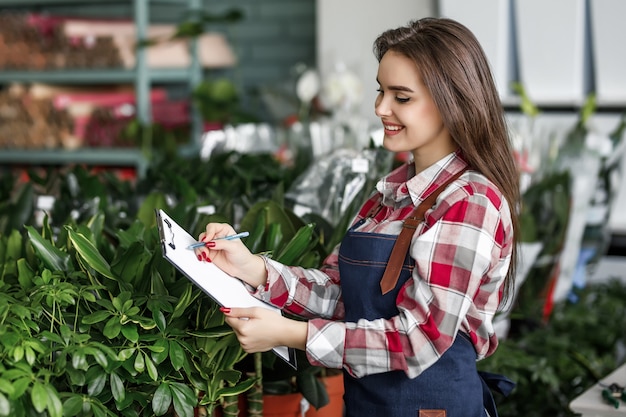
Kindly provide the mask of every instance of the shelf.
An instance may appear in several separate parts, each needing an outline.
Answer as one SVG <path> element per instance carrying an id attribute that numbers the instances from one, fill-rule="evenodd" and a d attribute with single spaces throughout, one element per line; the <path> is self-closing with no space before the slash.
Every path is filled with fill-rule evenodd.
<path id="1" fill-rule="evenodd" d="M 141 123 L 148 125 L 152 122 L 150 96 L 150 85 L 157 83 L 175 83 L 186 84 L 191 93 L 202 80 L 202 68 L 198 59 L 197 40 L 193 39 L 191 43 L 192 57 L 189 66 L 182 68 L 148 68 L 146 48 L 139 48 L 136 52 L 136 68 L 104 69 L 69 69 L 42 71 L 0 71 L 0 85 L 15 82 L 29 83 L 34 82 L 64 84 L 113 84 L 130 83 L 134 84 L 136 99 L 136 116 Z M 76 150 L 0 150 L 0 165 L 50 165 L 79 164 L 111 166 L 135 166 L 139 177 L 143 176 L 148 167 L 148 161 L 139 149 L 83 148 Z M 153 4 L 160 4 L 184 6 L 190 11 L 199 10 L 202 5 L 202 0 L 106 0 L 0 0 L 0 7 L 15 6 L 28 7 L 78 4 L 104 6 L 111 3 L 130 3 L 133 7 L 133 20 L 136 27 L 136 37 L 143 40 L 146 36 L 149 20 L 149 7 Z M 197 108 L 192 105 L 191 124 L 192 143 L 179 149 L 181 155 L 193 156 L 198 150 L 202 127 L 202 120 Z"/>
<path id="2" fill-rule="evenodd" d="M 56 149 L 54 150 L 31 150 L 3 149 L 0 153 L 0 164 L 23 165 L 50 165 L 83 164 L 95 166 L 132 166 L 136 168 L 138 177 L 142 177 L 147 170 L 148 162 L 141 151 L 137 149 L 127 148 L 81 148 L 83 149 L 71 150 Z"/>
<path id="3" fill-rule="evenodd" d="M 562 100 L 538 100 L 532 103 L 537 107 L 542 110 L 544 110 L 578 109 L 585 105 L 586 98 L 580 98 L 582 99 Z M 596 111 L 609 112 L 613 111 L 618 112 L 624 112 L 626 109 L 626 97 L 622 100 L 597 98 L 596 103 Z M 500 99 L 504 108 L 508 110 L 514 108 L 519 108 L 522 100 L 517 96 L 509 96 Z"/>
<path id="4" fill-rule="evenodd" d="M 21 82 L 31 82 L 56 83 L 89 84 L 131 83 L 135 82 L 137 75 L 137 71 L 130 69 L 102 69 L 100 70 L 84 69 L 73 70 L 69 69 L 67 70 L 43 71 L 0 71 L 0 83 Z M 190 74 L 190 69 L 186 68 L 156 68 L 148 70 L 151 82 L 163 83 L 172 82 L 179 82 L 188 78 Z"/>

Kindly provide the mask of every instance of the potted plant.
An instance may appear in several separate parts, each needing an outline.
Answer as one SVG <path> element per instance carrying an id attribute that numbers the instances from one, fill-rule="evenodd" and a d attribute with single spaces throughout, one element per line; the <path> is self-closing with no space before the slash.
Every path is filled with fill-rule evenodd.
<path id="1" fill-rule="evenodd" d="M 577 415 L 569 409 L 570 402 L 626 361 L 622 346 L 626 343 L 626 306 L 623 301 L 626 296 L 626 283 L 616 277 L 606 277 L 607 281 L 597 281 L 578 291 L 578 302 L 566 300 L 556 302 L 549 321 L 532 327 L 523 329 L 501 341 L 494 355 L 477 363 L 480 370 L 504 374 L 516 383 L 516 387 L 508 397 L 496 396 L 499 411 L 502 416 L 515 416 L 520 415 L 532 417 L 552 416 L 559 417 L 573 417 Z M 611 405 L 607 402 L 607 410 L 612 409 Z M 618 381 L 604 381 L 609 383 Z"/>
<path id="2" fill-rule="evenodd" d="M 245 394 L 243 398 L 233 398 L 230 407 L 225 407 L 222 414 L 226 417 L 232 415 L 283 415 L 287 416 L 296 415 L 310 407 L 312 416 L 313 411 L 327 405 L 330 401 L 328 393 L 329 382 L 324 382 L 324 377 L 332 374 L 339 383 L 339 389 L 332 392 L 338 396 L 334 400 L 342 411 L 343 397 L 342 372 L 331 372 L 327 369 L 310 365 L 303 352 L 298 352 L 298 369 L 294 369 L 280 360 L 271 352 L 253 354 L 238 363 L 238 368 L 248 376 L 256 379 L 255 387 Z M 283 200 L 280 196 L 277 200 L 261 200 L 251 207 L 241 221 L 241 230 L 250 230 L 250 237 L 245 241 L 248 248 L 255 253 L 263 253 L 284 264 L 306 267 L 318 267 L 327 253 L 322 240 L 323 234 L 320 234 L 313 223 L 307 223 L 284 206 Z"/>
<path id="3" fill-rule="evenodd" d="M 321 243 L 327 244 L 333 239 L 328 229 L 321 231 L 283 207 L 283 188 L 291 180 L 290 171 L 266 155 L 229 154 L 213 156 L 210 161 L 191 161 L 178 158 L 155 158 L 145 178 L 132 184 L 104 171 L 96 175 L 79 165 L 62 171 L 29 172 L 29 181 L 2 181 L 4 204 L 0 209 L 0 223 L 4 231 L 0 261 L 6 277 L 6 293 L 17 291 L 24 297 L 45 278 L 48 286 L 63 287 L 81 296 L 66 297 L 51 306 L 59 317 L 38 316 L 32 320 L 52 333 L 34 338 L 50 340 L 43 350 L 57 359 L 57 344 L 71 334 L 82 345 L 93 342 L 108 358 L 105 365 L 99 353 L 85 353 L 75 367 L 71 362 L 74 345 L 66 348 L 64 361 L 56 361 L 57 365 L 72 364 L 59 370 L 50 363 L 36 362 L 37 369 L 49 375 L 45 381 L 59 394 L 37 405 L 53 415 L 65 404 L 74 415 L 113 415 L 102 410 L 115 410 L 116 415 L 141 415 L 145 413 L 168 413 L 170 407 L 180 415 L 188 415 L 193 402 L 211 410 L 230 396 L 237 396 L 261 380 L 262 376 L 245 377 L 237 365 L 246 357 L 214 304 L 161 258 L 155 225 L 154 208 L 163 208 L 191 232 L 197 234 L 209 219 L 241 223 L 252 232 L 249 241 L 253 250 L 272 251 L 274 257 L 287 263 L 316 266 L 327 251 Z M 322 400 L 310 400 L 315 407 L 323 404 L 324 385 L 316 378 L 325 371 L 307 367 L 303 358 L 298 374 L 283 378 L 291 383 L 297 380 L 296 390 L 307 391 L 305 379 Z M 36 389 L 29 385 L 18 395 L 2 387 L 0 375 L 0 394 L 5 393 L 8 408 L 33 409 L 25 398 Z M 55 203 L 42 224 L 37 226 L 35 204 L 38 195 L 56 195 Z M 264 380 L 281 379 L 278 370 L 266 359 Z M 217 214 L 209 216 L 200 213 L 196 208 L 213 204 Z M 42 314 L 41 300 L 29 307 Z M 10 376 L 15 372 L 8 362 L 3 364 Z"/>
<path id="4" fill-rule="evenodd" d="M 52 416 L 116 416 L 163 415 L 192 416 L 201 394 L 202 403 L 213 409 L 222 396 L 245 391 L 252 385 L 250 381 L 240 381 L 242 375 L 233 367 L 244 355 L 214 303 L 171 267 L 160 254 L 158 237 L 154 228 L 136 219 L 129 228 L 110 235 L 105 231 L 105 218 L 100 212 L 84 223 L 67 223 L 55 233 L 46 217 L 40 232 L 34 226 L 25 226 L 26 234 L 16 229 L 0 238 L 0 262 L 3 272 L 0 283 L 3 289 L 0 352 L 0 415 L 22 416 L 43 413 Z"/>

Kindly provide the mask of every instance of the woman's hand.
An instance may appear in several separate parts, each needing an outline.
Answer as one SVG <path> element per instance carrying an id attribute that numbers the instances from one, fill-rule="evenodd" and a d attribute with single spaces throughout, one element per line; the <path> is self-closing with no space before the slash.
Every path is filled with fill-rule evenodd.
<path id="1" fill-rule="evenodd" d="M 195 249 L 199 260 L 205 259 L 210 261 L 227 273 L 244 281 L 255 288 L 266 283 L 267 277 L 265 268 L 265 264 L 262 258 L 251 253 L 242 241 L 238 239 L 233 240 L 219 239 L 219 238 L 235 234 L 235 230 L 230 225 L 223 223 L 208 223 L 204 232 L 200 234 L 198 240 L 205 243 L 205 247 Z"/>
<path id="2" fill-rule="evenodd" d="M 225 315 L 225 322 L 232 327 L 244 351 L 250 353 L 267 351 L 277 346 L 285 346 L 305 350 L 308 327 L 306 322 L 286 318 L 276 312 L 262 307 L 242 308 L 224 308 L 220 309 Z"/>

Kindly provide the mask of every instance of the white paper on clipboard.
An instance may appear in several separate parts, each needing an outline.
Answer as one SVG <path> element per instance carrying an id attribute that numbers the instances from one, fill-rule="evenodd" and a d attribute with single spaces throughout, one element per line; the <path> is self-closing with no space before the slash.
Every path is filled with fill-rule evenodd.
<path id="1" fill-rule="evenodd" d="M 199 262 L 194 251 L 186 247 L 198 241 L 163 211 L 164 210 L 156 210 L 157 224 L 160 236 L 163 256 L 191 281 L 222 306 L 231 307 L 261 307 L 269 309 L 281 314 L 279 309 L 252 296 L 240 280 L 227 274 L 212 263 Z M 296 358 L 294 349 L 283 346 L 279 346 L 272 349 L 275 353 L 293 367 L 297 368 Z"/>

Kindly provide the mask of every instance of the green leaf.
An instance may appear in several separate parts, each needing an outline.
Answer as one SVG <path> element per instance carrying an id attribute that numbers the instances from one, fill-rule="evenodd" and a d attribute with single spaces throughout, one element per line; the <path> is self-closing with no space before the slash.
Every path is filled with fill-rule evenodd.
<path id="1" fill-rule="evenodd" d="M 169 356 L 169 344 L 167 339 L 159 339 L 153 344 L 160 349 L 154 350 L 152 356 L 155 363 L 160 364 Z"/>
<path id="2" fill-rule="evenodd" d="M 187 21 L 181 23 L 177 26 L 176 31 L 172 38 L 172 39 L 176 39 L 190 37 L 196 37 L 204 32 L 204 28 L 202 23 L 200 22 Z"/>
<path id="3" fill-rule="evenodd" d="M 8 399 L 4 394 L 0 393 L 0 416 L 9 416 L 11 412 L 11 407 Z"/>
<path id="4" fill-rule="evenodd" d="M 144 276 L 144 271 L 152 255 L 146 251 L 146 248 L 142 242 L 133 242 L 128 249 L 121 254 L 111 265 L 111 271 L 121 278 L 121 280 L 125 282 L 132 283 L 140 279 Z"/>
<path id="5" fill-rule="evenodd" d="M 134 362 L 134 368 L 137 372 L 142 373 L 145 369 L 145 362 L 144 357 L 141 351 L 138 351 Z"/>
<path id="6" fill-rule="evenodd" d="M 6 393 L 6 394 L 10 395 L 14 394 L 15 390 L 15 388 L 12 383 L 8 380 L 4 378 L 0 378 L 0 392 Z"/>
<path id="7" fill-rule="evenodd" d="M 252 388 L 256 384 L 257 380 L 253 378 L 249 378 L 233 386 L 228 386 L 221 388 L 217 391 L 218 397 L 238 395 L 246 392 Z"/>
<path id="8" fill-rule="evenodd" d="M 84 324 L 93 324 L 101 322 L 105 320 L 111 316 L 112 314 L 111 312 L 103 310 L 99 310 L 95 312 L 87 315 L 82 318 L 81 322 Z"/>
<path id="9" fill-rule="evenodd" d="M 520 96 L 521 100 L 520 106 L 523 113 L 531 117 L 535 117 L 539 114 L 539 110 L 530 99 L 527 94 L 522 84 L 515 81 L 512 86 L 514 91 Z"/>
<path id="10" fill-rule="evenodd" d="M 89 346 L 84 349 L 86 354 L 89 354 L 93 356 L 96 361 L 102 368 L 106 368 L 108 366 L 108 362 L 107 357 L 103 351 L 99 349 L 94 347 Z"/>
<path id="11" fill-rule="evenodd" d="M 90 381 L 88 385 L 88 392 L 90 396 L 97 396 L 102 393 L 106 384 L 106 373 L 102 372 L 97 374 L 95 378 Z"/>
<path id="12" fill-rule="evenodd" d="M 120 322 L 118 317 L 115 316 L 110 318 L 108 322 L 106 324 L 103 330 L 103 333 L 107 338 L 112 339 L 116 338 L 119 334 L 123 325 Z"/>
<path id="13" fill-rule="evenodd" d="M 159 331 L 164 332 L 167 326 L 166 318 L 165 317 L 164 313 L 160 310 L 154 310 L 152 314 L 153 319 L 158 327 Z"/>
<path id="14" fill-rule="evenodd" d="M 169 354 L 171 363 L 175 370 L 178 370 L 183 367 L 185 360 L 185 354 L 184 350 L 180 344 L 175 340 L 169 340 Z"/>
<path id="15" fill-rule="evenodd" d="M 139 340 L 139 336 L 138 331 L 136 326 L 131 324 L 127 324 L 123 326 L 122 325 L 121 331 L 124 337 L 128 340 L 133 343 L 135 343 Z"/>
<path id="16" fill-rule="evenodd" d="M 118 357 L 121 362 L 125 361 L 132 357 L 136 350 L 136 348 L 129 348 L 121 350 L 118 354 Z"/>
<path id="17" fill-rule="evenodd" d="M 174 309 L 173 313 L 170 315 L 171 319 L 174 319 L 182 316 L 186 310 L 194 301 L 199 295 L 199 291 L 194 292 L 194 287 L 191 283 L 187 283 L 184 291 L 179 298 L 178 302 Z"/>
<path id="18" fill-rule="evenodd" d="M 13 385 L 14 391 L 14 395 L 13 393 L 12 398 L 17 398 L 23 395 L 27 390 L 30 385 L 30 379 L 29 375 L 24 377 L 20 377 L 14 380 Z"/>
<path id="19" fill-rule="evenodd" d="M 110 374 L 110 382 L 112 394 L 114 398 L 117 402 L 123 402 L 125 399 L 125 390 L 122 378 L 118 374 L 114 372 Z"/>
<path id="20" fill-rule="evenodd" d="M 31 392 L 31 400 L 34 407 L 37 412 L 42 413 L 46 409 L 48 402 L 48 397 L 47 392 L 45 386 L 41 383 L 36 380 L 33 384 Z"/>
<path id="21" fill-rule="evenodd" d="M 188 385 L 179 383 L 172 383 L 171 386 L 174 408 L 179 417 L 194 417 L 194 409 L 198 402 L 196 395 Z"/>
<path id="22" fill-rule="evenodd" d="M 31 243 L 35 251 L 46 267 L 51 270 L 56 270 L 67 271 L 70 260 L 70 256 L 66 253 L 61 251 L 48 241 L 42 238 L 40 234 L 35 229 L 30 226 L 25 226 Z"/>
<path id="23" fill-rule="evenodd" d="M 144 355 L 144 359 L 147 371 L 152 380 L 156 381 L 159 377 L 157 368 L 151 358 L 145 352 Z"/>
<path id="24" fill-rule="evenodd" d="M 103 212 L 98 212 L 88 220 L 87 224 L 93 236 L 98 236 L 102 235 L 104 229 L 105 217 Z"/>
<path id="25" fill-rule="evenodd" d="M 93 244 L 83 234 L 76 232 L 69 226 L 65 226 L 68 233 L 69 238 L 81 257 L 88 265 L 101 274 L 106 277 L 116 280 L 118 278 L 112 273 L 108 263 Z"/>
<path id="26" fill-rule="evenodd" d="M 318 409 L 329 403 L 329 399 L 328 394 L 322 382 L 312 372 L 298 372 L 296 376 L 296 383 L 303 395 L 314 408 Z"/>
<path id="27" fill-rule="evenodd" d="M 284 249 L 277 254 L 275 258 L 277 261 L 287 265 L 292 265 L 296 264 L 296 260 L 304 254 L 305 254 L 313 235 L 314 228 L 314 224 L 309 224 L 300 228 L 292 239 L 285 245 Z"/>
<path id="28" fill-rule="evenodd" d="M 24 356 L 24 350 L 23 346 L 19 345 L 13 348 L 13 360 L 16 362 L 18 362 L 22 360 Z"/>
<path id="29" fill-rule="evenodd" d="M 35 362 L 36 356 L 34 351 L 31 346 L 27 346 L 23 349 L 25 349 L 25 354 L 26 360 L 29 365 L 33 366 L 34 362 Z"/>
<path id="30" fill-rule="evenodd" d="M 169 409 L 170 405 L 172 402 L 172 393 L 170 389 L 169 384 L 165 383 L 161 383 L 156 390 L 153 397 L 152 402 L 152 409 L 156 416 L 160 416 L 165 414 Z"/>
<path id="31" fill-rule="evenodd" d="M 595 112 L 596 108 L 596 97 L 595 93 L 590 93 L 585 101 L 583 106 L 580 111 L 580 118 L 581 124 L 586 125 L 589 120 Z"/>
<path id="32" fill-rule="evenodd" d="M 47 398 L 47 407 L 50 417 L 63 417 L 63 408 L 62 403 L 59 397 L 59 395 L 55 388 L 50 385 L 45 385 L 44 387 L 46 392 Z"/>
<path id="33" fill-rule="evenodd" d="M 143 202 L 137 214 L 137 219 L 147 228 L 151 228 L 156 226 L 156 220 L 155 209 L 168 209 L 167 201 L 165 195 L 161 192 L 153 192 L 146 197 Z"/>
<path id="34" fill-rule="evenodd" d="M 67 417 L 73 417 L 78 415 L 82 411 L 83 403 L 83 396 L 76 394 L 70 394 L 69 398 L 64 401 L 63 406 L 63 415 Z"/>
<path id="35" fill-rule="evenodd" d="M 271 251 L 274 253 L 278 252 L 283 246 L 283 238 L 281 226 L 278 222 L 270 224 L 267 232 L 266 241 L 266 249 Z"/>
<path id="36" fill-rule="evenodd" d="M 8 237 L 6 248 L 5 259 L 8 260 L 16 260 L 20 259 L 23 255 L 22 254 L 22 235 L 17 229 L 13 229 Z"/>

